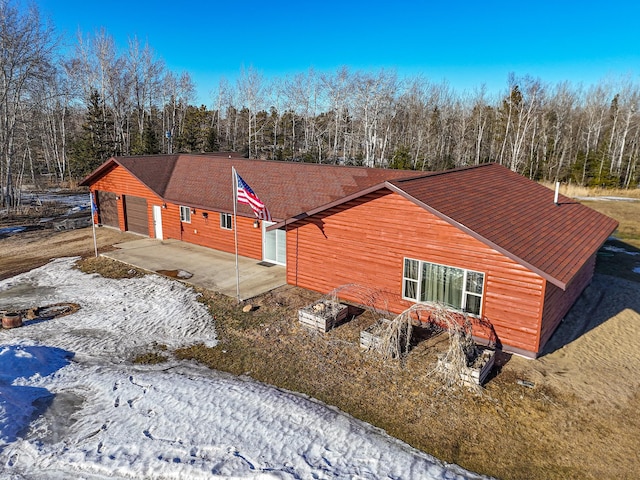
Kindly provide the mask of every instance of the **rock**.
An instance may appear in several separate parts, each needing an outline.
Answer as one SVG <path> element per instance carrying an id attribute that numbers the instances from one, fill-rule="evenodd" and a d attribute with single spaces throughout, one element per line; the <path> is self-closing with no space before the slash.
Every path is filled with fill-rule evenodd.
<path id="1" fill-rule="evenodd" d="M 247 312 L 249 312 L 253 310 L 253 305 L 249 304 L 243 307 L 242 311 L 246 313 Z"/>
<path id="2" fill-rule="evenodd" d="M 323 303 L 318 303 L 314 305 L 312 307 L 315 312 L 324 312 L 326 308 L 326 305 Z"/>
<path id="3" fill-rule="evenodd" d="M 181 270 L 179 270 L 177 274 L 177 278 L 184 279 L 189 279 L 194 276 L 193 275 L 193 274 L 187 271 Z"/>

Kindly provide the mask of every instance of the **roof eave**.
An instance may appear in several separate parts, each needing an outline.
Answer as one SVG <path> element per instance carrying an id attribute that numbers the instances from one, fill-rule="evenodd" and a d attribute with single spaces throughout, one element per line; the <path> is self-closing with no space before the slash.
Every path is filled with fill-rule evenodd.
<path id="1" fill-rule="evenodd" d="M 266 231 L 270 231 L 278 229 L 317 214 L 329 209 L 343 204 L 378 190 L 386 187 L 387 182 L 385 181 L 374 185 L 362 190 L 315 208 L 308 211 L 299 213 L 295 215 L 285 218 L 285 219 L 266 228 Z"/>
<path id="2" fill-rule="evenodd" d="M 79 186 L 88 186 L 92 183 L 99 177 L 103 175 L 106 171 L 114 165 L 117 165 L 118 163 L 115 157 L 111 157 L 80 181 Z"/>

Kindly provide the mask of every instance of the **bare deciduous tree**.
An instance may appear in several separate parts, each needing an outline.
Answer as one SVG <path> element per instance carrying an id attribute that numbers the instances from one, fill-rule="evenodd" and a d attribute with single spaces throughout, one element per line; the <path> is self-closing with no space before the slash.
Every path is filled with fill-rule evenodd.
<path id="1" fill-rule="evenodd" d="M 41 21 L 38 9 L 34 4 L 28 11 L 22 13 L 8 0 L 0 0 L 0 181 L 0 189 L 3 193 L 1 204 L 10 208 L 15 207 L 19 201 L 19 184 L 16 184 L 16 178 L 23 169 L 26 156 L 28 139 L 23 138 L 20 144 L 18 137 L 21 123 L 26 121 L 25 112 L 30 112 L 38 107 L 37 103 L 39 86 L 54 75 L 53 58 L 57 40 L 54 34 L 53 27 Z"/>

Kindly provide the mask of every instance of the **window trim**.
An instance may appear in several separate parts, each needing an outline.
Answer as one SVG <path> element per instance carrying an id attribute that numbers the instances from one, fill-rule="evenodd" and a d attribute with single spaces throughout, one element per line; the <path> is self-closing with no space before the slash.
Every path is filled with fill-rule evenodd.
<path id="1" fill-rule="evenodd" d="M 190 207 L 181 205 L 180 208 L 180 221 L 184 223 L 191 223 L 191 209 Z"/>
<path id="2" fill-rule="evenodd" d="M 232 214 L 223 212 L 220 212 L 220 228 L 224 230 L 233 230 L 233 223 Z"/>
<path id="3" fill-rule="evenodd" d="M 468 269 L 416 259 L 408 257 L 403 257 L 402 288 L 402 298 L 415 303 L 428 304 L 434 302 L 418 300 L 422 297 L 423 269 L 423 265 L 427 264 L 459 270 L 463 272 L 461 296 L 461 308 L 459 309 L 449 305 L 445 305 L 446 308 L 455 311 L 465 313 L 473 317 L 481 317 L 484 304 L 484 297 L 486 278 L 486 273 L 474 270 Z M 467 290 L 467 281 L 469 273 L 482 274 L 482 286 L 480 294 Z M 477 314 L 467 311 L 468 294 L 480 298 L 479 313 Z M 412 262 L 417 262 L 417 279 L 408 277 L 406 271 L 407 261 Z M 415 298 L 408 296 L 406 291 L 408 282 L 414 285 L 415 293 Z"/>

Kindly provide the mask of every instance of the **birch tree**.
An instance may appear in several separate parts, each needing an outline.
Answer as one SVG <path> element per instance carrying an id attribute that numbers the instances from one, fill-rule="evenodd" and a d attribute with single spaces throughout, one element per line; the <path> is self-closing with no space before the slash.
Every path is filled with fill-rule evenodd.
<path id="1" fill-rule="evenodd" d="M 23 167 L 25 145 L 18 145 L 17 138 L 21 122 L 26 120 L 21 113 L 37 107 L 35 93 L 40 85 L 54 75 L 53 58 L 57 42 L 52 26 L 42 22 L 37 7 L 33 4 L 26 12 L 20 13 L 10 0 L 0 0 L 0 167 L 0 190 L 2 194 L 2 205 L 11 208 L 17 206 L 19 199 L 19 185 L 15 183 L 19 173 Z"/>
<path id="2" fill-rule="evenodd" d="M 264 91 L 265 87 L 262 75 L 252 67 L 247 70 L 243 69 L 237 83 L 240 98 L 248 112 L 247 135 L 247 148 L 250 156 L 259 157 L 258 148 L 258 135 L 257 112 L 261 109 L 263 97 L 266 92 Z"/>

